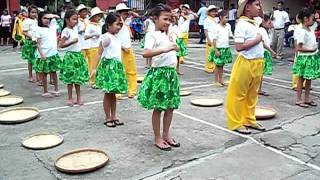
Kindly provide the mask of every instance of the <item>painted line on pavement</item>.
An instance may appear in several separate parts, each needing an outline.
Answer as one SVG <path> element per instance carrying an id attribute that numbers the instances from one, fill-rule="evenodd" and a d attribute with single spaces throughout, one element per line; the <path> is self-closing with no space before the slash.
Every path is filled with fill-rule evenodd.
<path id="1" fill-rule="evenodd" d="M 38 111 L 43 112 L 48 112 L 52 111 L 65 109 L 69 108 L 73 108 L 69 106 L 60 106 L 62 107 L 57 107 L 49 108 L 41 110 Z M 102 101 L 94 101 L 92 102 L 84 103 L 83 107 L 84 106 L 98 104 L 104 102 Z M 72 107 L 80 107 L 79 105 L 75 105 Z"/>
<path id="2" fill-rule="evenodd" d="M 12 69 L 6 69 L 0 70 L 0 73 L 6 72 L 10 72 L 22 70 L 26 70 L 29 68 L 14 68 Z"/>

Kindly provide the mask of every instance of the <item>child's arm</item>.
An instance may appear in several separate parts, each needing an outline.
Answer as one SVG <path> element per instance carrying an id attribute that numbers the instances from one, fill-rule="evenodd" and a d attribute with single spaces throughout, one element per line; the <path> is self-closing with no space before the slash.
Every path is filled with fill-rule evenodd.
<path id="1" fill-rule="evenodd" d="M 100 35 L 97 33 L 91 30 L 90 25 L 85 31 L 84 39 L 87 40 L 95 37 L 99 37 Z"/>
<path id="2" fill-rule="evenodd" d="M 61 37 L 63 38 L 60 38 L 59 45 L 60 48 L 65 48 L 70 46 L 78 42 L 78 38 L 76 38 L 67 43 L 66 41 L 69 39 L 65 37 Z"/>
<path id="3" fill-rule="evenodd" d="M 298 43 L 297 46 L 296 50 L 300 52 L 314 52 L 318 49 L 316 48 L 305 48 L 303 47 L 303 43 Z"/>
<path id="4" fill-rule="evenodd" d="M 268 50 L 268 51 L 272 53 L 272 57 L 276 57 L 277 54 L 276 53 L 273 49 L 264 42 L 263 44 L 264 48 Z"/>
<path id="5" fill-rule="evenodd" d="M 175 50 L 176 50 L 177 47 L 176 44 L 172 44 L 167 47 L 165 48 L 146 49 L 143 50 L 143 54 L 142 54 L 144 58 L 151 58 L 158 55 L 169 52 Z"/>
<path id="6" fill-rule="evenodd" d="M 261 42 L 262 40 L 262 35 L 258 33 L 256 37 L 257 38 L 253 40 L 249 40 L 245 42 L 241 43 L 237 43 L 235 44 L 236 46 L 236 50 L 239 51 L 247 50 L 255 46 Z"/>
<path id="7" fill-rule="evenodd" d="M 40 45 L 40 40 L 38 37 L 37 42 L 37 48 L 39 52 L 40 56 L 42 60 L 46 60 L 46 59 L 45 55 L 44 55 Z"/>
<path id="8" fill-rule="evenodd" d="M 207 39 L 207 44 L 211 47 L 212 46 L 212 42 L 210 41 L 209 34 L 207 29 L 204 30 L 204 31 L 206 39 Z"/>

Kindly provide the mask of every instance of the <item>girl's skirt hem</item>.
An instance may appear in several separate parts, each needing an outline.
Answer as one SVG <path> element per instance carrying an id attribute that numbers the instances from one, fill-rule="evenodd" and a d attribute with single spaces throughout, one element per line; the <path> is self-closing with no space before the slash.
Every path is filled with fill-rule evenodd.
<path id="1" fill-rule="evenodd" d="M 232 63 L 232 53 L 230 48 L 218 48 L 216 49 L 220 52 L 220 56 L 218 58 L 215 54 L 215 52 L 214 48 L 212 48 L 208 57 L 208 61 L 211 62 L 215 63 L 218 66 L 225 66 L 223 65 Z"/>
<path id="2" fill-rule="evenodd" d="M 296 58 L 296 60 L 293 66 L 293 74 L 297 76 L 302 77 L 305 79 L 309 80 L 313 80 L 319 78 L 320 76 L 320 62 L 319 60 L 320 56 L 318 52 L 317 54 L 313 55 L 298 55 Z"/>
<path id="3" fill-rule="evenodd" d="M 36 42 L 33 41 L 29 39 L 26 39 L 22 48 L 21 55 L 22 59 L 26 60 L 33 65 L 34 65 L 35 58 L 36 46 Z"/>
<path id="4" fill-rule="evenodd" d="M 176 41 L 177 46 L 179 47 L 179 51 L 177 53 L 177 57 L 184 57 L 188 55 L 188 53 L 186 45 L 181 38 L 178 38 Z"/>
<path id="5" fill-rule="evenodd" d="M 42 58 L 37 58 L 35 61 L 35 71 L 39 73 L 48 73 L 55 72 L 60 70 L 60 67 L 62 62 L 60 56 L 57 54 L 49 57 L 48 57 L 44 60 L 40 59 Z"/>
<path id="6" fill-rule="evenodd" d="M 272 55 L 271 52 L 267 51 L 265 51 L 264 54 L 264 59 L 265 63 L 264 68 L 264 75 L 272 75 L 273 69 L 272 59 Z"/>

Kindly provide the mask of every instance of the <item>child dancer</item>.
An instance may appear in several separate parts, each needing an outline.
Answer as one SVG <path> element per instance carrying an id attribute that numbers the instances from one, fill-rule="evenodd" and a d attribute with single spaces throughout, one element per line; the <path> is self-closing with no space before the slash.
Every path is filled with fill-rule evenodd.
<path id="1" fill-rule="evenodd" d="M 155 31 L 155 25 L 153 21 L 153 15 L 150 13 L 148 13 L 148 20 L 147 18 L 144 23 L 145 33 L 145 37 L 146 35 L 147 33 Z M 149 69 L 151 66 L 151 60 L 152 59 L 148 58 L 146 60 L 146 65 L 145 67 Z M 145 38 L 142 41 L 141 48 L 145 48 L 144 47 Z"/>
<path id="2" fill-rule="evenodd" d="M 57 76 L 56 71 L 58 71 L 61 63 L 61 60 L 58 54 L 57 47 L 57 30 L 54 26 L 50 26 L 50 18 L 53 16 L 47 12 L 40 12 L 38 19 L 38 27 L 36 31 L 37 47 L 35 66 L 36 72 L 40 73 L 40 77 L 43 84 L 43 92 L 42 97 L 52 97 L 52 95 L 48 93 L 47 84 L 47 74 L 52 73 L 54 85 L 54 91 L 51 93 L 55 96 L 61 96 L 58 87 L 58 80 Z"/>
<path id="3" fill-rule="evenodd" d="M 136 75 L 137 75 L 136 65 L 134 52 L 132 47 L 131 38 L 132 36 L 130 28 L 126 22 L 125 22 L 129 16 L 129 13 L 134 16 L 138 16 L 129 11 L 130 9 L 123 3 L 121 3 L 116 6 L 116 10 L 120 15 L 123 25 L 118 35 L 120 39 L 122 47 L 122 61 L 126 72 L 126 76 L 128 81 L 128 98 L 132 98 L 136 95 L 137 79 Z"/>
<path id="4" fill-rule="evenodd" d="M 22 22 L 23 26 L 23 32 L 26 38 L 22 50 L 22 59 L 24 59 L 28 61 L 28 65 L 29 81 L 30 82 L 34 83 L 35 81 L 32 71 L 34 64 L 36 48 L 36 44 L 35 33 L 38 25 L 37 18 L 38 13 L 37 11 L 37 7 L 33 6 L 30 6 L 28 10 L 29 14 L 28 18 L 26 19 Z M 36 78 L 37 80 L 37 75 Z"/>
<path id="5" fill-rule="evenodd" d="M 91 77 L 90 78 L 90 86 L 95 89 L 95 81 L 93 71 L 93 69 L 96 69 L 95 64 L 98 64 L 95 62 L 97 55 L 98 57 L 99 43 L 99 37 L 101 36 L 102 32 L 102 28 L 100 24 L 99 25 L 100 19 L 101 19 L 104 12 L 102 11 L 97 7 L 96 7 L 91 10 L 91 14 L 90 19 L 89 17 L 90 22 L 85 31 L 84 38 L 86 40 L 88 40 L 86 42 L 90 48 L 86 51 L 87 53 L 87 57 L 89 72 Z"/>
<path id="6" fill-rule="evenodd" d="M 269 30 L 273 27 L 272 22 L 272 21 L 269 15 L 264 15 L 263 21 L 260 28 L 259 27 L 259 32 L 262 36 L 264 48 L 265 48 L 264 55 L 264 62 L 265 60 L 264 69 L 264 75 L 272 75 L 272 69 L 273 71 L 272 62 L 272 58 L 275 57 L 276 57 L 276 53 L 272 50 L 271 45 L 271 40 L 269 32 Z M 259 93 L 257 94 L 265 96 L 269 96 L 269 94 L 264 91 L 262 91 L 262 83 L 263 79 L 262 79 L 260 84 Z"/>
<path id="7" fill-rule="evenodd" d="M 229 43 L 229 37 L 233 37 L 231 29 L 231 27 L 228 23 L 228 16 L 226 11 L 221 11 L 218 16 L 219 16 L 220 22 L 216 27 L 216 28 L 213 39 L 213 47 L 209 56 L 208 59 L 209 62 L 213 62 L 216 66 L 215 71 L 215 85 L 219 86 L 223 86 L 225 85 L 223 81 L 223 66 L 226 64 L 232 63 L 232 54 Z"/>
<path id="8" fill-rule="evenodd" d="M 159 4 L 153 8 L 154 20 L 156 27 L 156 31 L 148 34 L 145 43 L 145 48 L 143 52 L 143 57 L 148 58 L 152 58 L 152 68 L 147 73 L 139 91 L 138 100 L 143 107 L 147 109 L 153 109 L 152 122 L 155 139 L 155 146 L 164 151 L 170 151 L 171 147 L 179 147 L 180 145 L 170 136 L 169 131 L 173 115 L 173 110 L 178 108 L 180 103 L 180 94 L 179 80 L 175 68 L 177 62 L 176 59 L 176 51 L 178 50 L 176 44 L 171 40 L 167 34 L 168 28 L 170 24 L 171 12 L 170 8 L 167 5 Z M 160 129 L 160 120 L 162 111 L 164 111 L 163 124 L 163 133 L 161 138 Z"/>
<path id="9" fill-rule="evenodd" d="M 88 19 L 87 20 L 88 11 L 87 7 L 85 5 L 81 4 L 77 7 L 78 17 L 78 22 L 77 27 L 79 35 L 79 41 L 81 48 L 83 54 L 88 64 L 88 59 L 89 55 L 88 51 L 89 47 L 88 45 L 89 43 L 85 40 L 84 35 L 85 35 L 85 31 L 89 23 L 90 23 Z"/>
<path id="10" fill-rule="evenodd" d="M 293 74 L 298 76 L 297 91 L 297 96 L 296 105 L 302 107 L 307 108 L 310 106 L 318 106 L 314 101 L 310 100 L 310 94 L 311 80 L 313 80 L 320 77 L 320 66 L 318 48 L 316 40 L 314 33 L 310 28 L 314 23 L 314 15 L 309 8 L 304 8 L 299 12 L 298 16 L 303 26 L 297 38 L 297 56 L 296 61 L 293 66 Z M 302 99 L 302 87 L 305 80 L 305 96 L 303 101 Z"/>
<path id="11" fill-rule="evenodd" d="M 258 99 L 258 93 L 261 80 L 263 74 L 264 60 L 263 61 L 264 51 L 262 40 L 262 36 L 258 32 L 260 30 L 253 19 L 258 16 L 261 10 L 261 5 L 260 0 L 239 0 L 239 6 L 237 14 L 240 19 L 236 25 L 235 36 L 236 49 L 240 52 L 233 67 L 231 75 L 230 82 L 227 93 L 226 105 L 227 123 L 229 129 L 240 133 L 247 134 L 252 133 L 247 129 L 250 128 L 255 129 L 264 132 L 265 128 L 258 124 L 255 117 L 255 110 Z"/>
<path id="12" fill-rule="evenodd" d="M 106 116 L 106 121 L 104 124 L 108 127 L 115 127 L 120 125 L 124 125 L 124 123 L 119 121 L 116 116 L 116 93 L 120 93 L 123 94 L 127 93 L 127 81 L 123 65 L 121 62 L 121 43 L 119 39 L 116 35 L 121 29 L 121 20 L 119 15 L 115 13 L 110 13 L 106 18 L 104 27 L 107 27 L 103 31 L 108 31 L 101 36 L 101 41 L 99 47 L 99 52 L 98 57 L 100 60 L 96 73 L 96 87 L 103 90 L 104 94 L 104 98 L 103 103 L 104 109 Z"/>
<path id="13" fill-rule="evenodd" d="M 89 81 L 89 77 L 88 66 L 86 61 L 81 51 L 78 32 L 76 25 L 77 25 L 78 19 L 76 11 L 72 10 L 68 10 L 65 14 L 64 21 L 64 26 L 61 35 L 59 46 L 66 51 L 61 67 L 60 75 L 60 79 L 63 83 L 67 84 L 68 95 L 67 104 L 69 106 L 73 106 L 74 104 L 72 96 L 73 85 L 75 87 L 77 98 L 76 104 L 83 105 L 80 95 L 80 85 L 84 85 Z"/>
<path id="14" fill-rule="evenodd" d="M 215 17 L 216 17 L 218 13 L 217 11 L 217 7 L 213 5 L 211 5 L 208 7 L 207 14 L 208 15 L 204 22 L 204 30 L 207 42 L 206 45 L 205 65 L 205 72 L 209 73 L 213 73 L 215 69 L 215 65 L 213 62 L 209 62 L 208 59 L 208 57 L 211 51 L 215 44 L 213 38 L 215 31 L 217 27 L 217 22 L 215 21 Z"/>

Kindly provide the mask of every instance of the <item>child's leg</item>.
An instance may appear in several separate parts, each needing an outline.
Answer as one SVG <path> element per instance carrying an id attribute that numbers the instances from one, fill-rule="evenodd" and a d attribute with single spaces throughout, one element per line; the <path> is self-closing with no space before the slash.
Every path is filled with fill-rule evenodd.
<path id="1" fill-rule="evenodd" d="M 154 110 L 152 116 L 152 124 L 154 133 L 155 143 L 155 144 L 159 149 L 164 150 L 170 150 L 171 147 L 162 139 L 160 132 L 160 125 L 161 111 L 157 110 Z"/>
<path id="2" fill-rule="evenodd" d="M 214 69 L 215 79 L 215 83 L 219 83 L 219 66 L 216 66 L 215 71 Z"/>
<path id="3" fill-rule="evenodd" d="M 32 70 L 32 64 L 30 63 L 28 63 L 28 70 L 29 78 L 29 82 L 34 82 Z"/>
<path id="4" fill-rule="evenodd" d="M 51 74 L 54 86 L 54 91 L 57 92 L 59 91 L 58 86 L 58 79 L 57 74 L 58 73 L 55 72 L 51 73 Z"/>
<path id="5" fill-rule="evenodd" d="M 219 80 L 220 84 L 224 85 L 223 78 L 223 66 L 220 66 L 219 69 Z"/>
<path id="6" fill-rule="evenodd" d="M 311 100 L 310 99 L 311 82 L 311 80 L 305 80 L 305 98 L 304 102 L 309 105 L 312 106 L 317 106 L 314 104 L 316 103 Z"/>
<path id="7" fill-rule="evenodd" d="M 44 94 L 48 93 L 47 82 L 47 73 L 40 73 L 40 78 L 43 84 L 43 92 Z"/>
<path id="8" fill-rule="evenodd" d="M 169 109 L 165 111 L 163 121 L 163 140 L 167 142 L 170 145 L 174 147 L 180 147 L 180 144 L 178 143 L 172 138 L 171 137 L 169 132 L 173 116 L 173 109 Z"/>
<path id="9" fill-rule="evenodd" d="M 82 106 L 84 104 L 81 100 L 80 87 L 81 86 L 77 84 L 73 85 L 75 86 L 75 88 L 77 96 L 77 102 L 76 103 L 80 106 Z"/>
<path id="10" fill-rule="evenodd" d="M 115 94 L 111 94 L 111 118 L 112 120 L 116 120 L 117 119 L 116 116 L 116 98 Z"/>
<path id="11" fill-rule="evenodd" d="M 73 106 L 73 100 L 72 96 L 73 84 L 68 84 L 67 87 L 68 94 L 67 101 L 67 105 L 69 106 Z"/>
<path id="12" fill-rule="evenodd" d="M 180 62 L 179 57 L 177 57 L 177 61 L 176 70 L 179 75 L 182 75 L 182 73 L 180 73 L 180 64 L 179 60 Z"/>
<path id="13" fill-rule="evenodd" d="M 50 79 L 49 83 L 53 85 L 55 85 L 54 79 L 53 75 L 54 77 L 53 73 L 50 73 Z"/>
<path id="14" fill-rule="evenodd" d="M 297 89 L 297 98 L 296 105 L 298 105 L 302 107 L 307 107 L 307 105 L 303 103 L 302 98 L 302 90 L 304 79 L 301 77 L 298 78 L 297 86 L 296 91 Z"/>
<path id="15" fill-rule="evenodd" d="M 111 95 L 106 93 L 105 93 L 103 102 L 104 112 L 105 110 L 106 119 L 107 121 L 111 120 Z"/>

